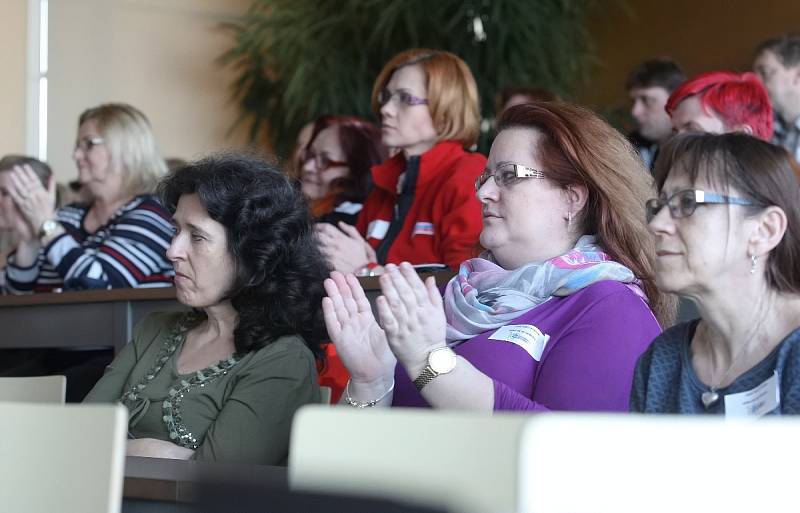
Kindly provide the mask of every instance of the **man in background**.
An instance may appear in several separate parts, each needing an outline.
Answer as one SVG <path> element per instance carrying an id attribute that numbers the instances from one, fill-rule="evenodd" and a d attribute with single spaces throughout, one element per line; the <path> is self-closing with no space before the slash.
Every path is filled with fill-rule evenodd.
<path id="1" fill-rule="evenodd" d="M 757 49 L 753 69 L 763 83 L 770 97 L 775 116 L 774 122 L 774 134 L 772 142 L 783 146 L 793 154 L 796 160 L 800 163 L 800 35 L 786 35 L 771 39 L 760 44 Z"/>
<path id="2" fill-rule="evenodd" d="M 672 126 L 669 115 L 665 112 L 665 106 L 668 98 L 674 89 L 678 87 L 685 79 L 685 75 L 677 63 L 670 59 L 664 58 L 647 60 L 635 68 L 630 74 L 626 82 L 626 88 L 632 101 L 631 114 L 637 124 L 637 129 L 629 135 L 629 140 L 635 145 L 647 167 L 652 169 L 660 145 L 672 135 Z"/>

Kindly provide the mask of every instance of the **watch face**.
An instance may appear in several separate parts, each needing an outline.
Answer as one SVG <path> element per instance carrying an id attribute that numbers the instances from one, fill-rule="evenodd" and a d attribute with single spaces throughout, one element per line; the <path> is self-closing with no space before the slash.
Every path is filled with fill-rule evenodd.
<path id="1" fill-rule="evenodd" d="M 452 371 L 456 364 L 456 354 L 449 348 L 441 348 L 433 351 L 429 354 L 428 363 L 431 368 L 438 374 L 448 373 L 448 372 Z"/>
<path id="2" fill-rule="evenodd" d="M 47 236 L 54 232 L 58 227 L 58 222 L 52 219 L 48 219 L 43 222 L 39 230 L 38 236 L 43 237 Z"/>

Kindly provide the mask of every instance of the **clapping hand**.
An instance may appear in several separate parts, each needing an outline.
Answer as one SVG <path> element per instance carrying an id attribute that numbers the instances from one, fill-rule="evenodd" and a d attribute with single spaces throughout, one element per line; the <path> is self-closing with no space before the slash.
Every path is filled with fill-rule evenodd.
<path id="1" fill-rule="evenodd" d="M 329 334 L 343 363 L 350 373 L 352 381 L 363 383 L 375 383 L 389 379 L 393 376 L 396 360 L 389 347 L 385 334 L 376 321 L 369 302 L 358 280 L 351 274 L 345 275 L 334 270 L 329 279 L 325 279 L 324 286 L 327 294 L 322 303 L 325 322 Z"/>
<path id="2" fill-rule="evenodd" d="M 18 243 L 38 242 L 37 235 L 37 231 L 29 222 L 12 199 L 9 205 L 10 209 L 3 212 L 6 218 L 5 221 L 7 229 L 14 233 L 15 239 Z M 4 194 L 11 196 L 9 192 L 5 191 Z"/>
<path id="3" fill-rule="evenodd" d="M 383 294 L 378 298 L 377 305 L 381 326 L 385 333 L 392 351 L 405 367 L 411 377 L 420 374 L 427 364 L 427 354 L 434 349 L 445 346 L 446 324 L 442 299 L 433 277 L 429 277 L 424 283 L 417 274 L 415 270 L 407 261 L 398 266 L 386 265 L 386 272 L 379 278 Z"/>
<path id="4" fill-rule="evenodd" d="M 10 172 L 10 185 L 8 192 L 28 226 L 26 231 L 24 225 L 17 228 L 22 231 L 19 237 L 28 236 L 22 240 L 29 240 L 37 235 L 39 228 L 44 221 L 55 218 L 55 206 L 56 190 L 55 181 L 51 176 L 47 188 L 42 185 L 41 181 L 30 166 L 26 164 L 22 166 L 15 166 Z"/>

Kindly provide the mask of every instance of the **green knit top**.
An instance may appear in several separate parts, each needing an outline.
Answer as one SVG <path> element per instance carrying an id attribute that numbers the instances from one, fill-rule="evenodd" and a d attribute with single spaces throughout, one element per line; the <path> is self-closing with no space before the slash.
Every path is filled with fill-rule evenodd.
<path id="1" fill-rule="evenodd" d="M 151 314 L 137 325 L 133 340 L 118 355 L 86 398 L 86 402 L 120 402 L 129 408 L 129 437 L 167 440 L 195 451 L 192 459 L 277 465 L 285 464 L 288 455 L 289 435 L 293 414 L 303 404 L 320 402 L 314 356 L 299 336 L 284 336 L 256 351 L 252 351 L 240 357 L 234 355 L 205 369 L 187 374 L 178 374 L 177 360 L 185 339 L 185 333 L 199 321 L 197 314 L 183 313 Z"/>

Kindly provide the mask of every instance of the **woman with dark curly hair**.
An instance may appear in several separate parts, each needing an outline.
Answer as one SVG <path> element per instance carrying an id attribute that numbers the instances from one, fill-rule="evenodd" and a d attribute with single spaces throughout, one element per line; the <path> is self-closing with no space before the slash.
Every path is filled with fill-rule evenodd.
<path id="1" fill-rule="evenodd" d="M 188 165 L 168 176 L 160 185 L 161 198 L 174 217 L 175 234 L 167 254 L 175 269 L 175 284 L 178 301 L 194 309 L 189 313 L 156 314 L 143 320 L 136 329 L 133 341 L 124 348 L 86 399 L 90 402 L 122 401 L 130 411 L 128 455 L 153 457 L 278 464 L 286 461 L 292 415 L 302 404 L 320 401 L 314 364 L 323 330 L 318 306 L 323 295 L 322 283 L 329 270 L 316 245 L 305 200 L 278 170 L 257 159 L 235 155 L 211 157 Z"/>

